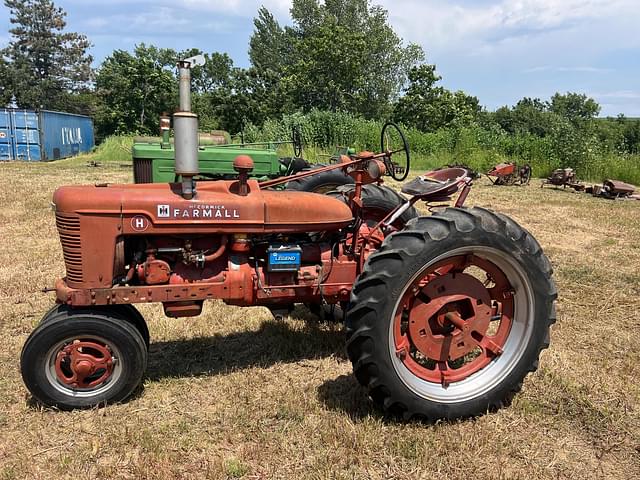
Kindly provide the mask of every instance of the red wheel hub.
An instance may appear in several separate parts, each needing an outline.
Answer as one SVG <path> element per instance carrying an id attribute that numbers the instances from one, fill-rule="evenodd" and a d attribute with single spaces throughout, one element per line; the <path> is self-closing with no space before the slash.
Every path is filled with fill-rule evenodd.
<path id="1" fill-rule="evenodd" d="M 57 377 L 61 382 L 74 388 L 92 388 L 105 382 L 111 375 L 113 371 L 114 361 L 111 352 L 108 347 L 103 344 L 93 340 L 89 341 L 83 341 L 77 340 L 72 343 L 66 345 L 58 352 L 55 362 L 55 369 Z"/>
<path id="2" fill-rule="evenodd" d="M 450 258 L 433 266 L 409 287 L 402 299 L 394 320 L 394 339 L 397 356 L 413 374 L 427 381 L 440 383 L 445 387 L 452 382 L 460 381 L 479 371 L 501 354 L 511 327 L 513 312 L 513 290 L 504 273 L 492 263 L 472 255 Z M 483 283 L 477 276 L 486 276 Z"/>

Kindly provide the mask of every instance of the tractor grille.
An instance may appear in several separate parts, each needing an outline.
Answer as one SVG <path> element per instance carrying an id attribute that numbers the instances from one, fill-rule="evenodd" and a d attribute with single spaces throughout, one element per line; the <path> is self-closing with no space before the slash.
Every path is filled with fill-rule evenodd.
<path id="1" fill-rule="evenodd" d="M 68 281 L 81 283 L 83 281 L 82 272 L 83 272 L 82 265 L 81 240 L 80 235 L 80 218 L 76 215 L 56 213 L 56 224 L 59 234 L 63 252 Z"/>
<path id="2" fill-rule="evenodd" d="M 133 163 L 134 167 L 134 183 L 138 184 L 143 183 L 153 183 L 152 174 L 152 159 L 134 159 Z"/>

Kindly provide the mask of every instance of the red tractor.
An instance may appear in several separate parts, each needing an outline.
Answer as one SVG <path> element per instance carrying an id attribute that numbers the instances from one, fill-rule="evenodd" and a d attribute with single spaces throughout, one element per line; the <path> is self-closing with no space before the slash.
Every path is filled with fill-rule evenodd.
<path id="1" fill-rule="evenodd" d="M 342 157 L 340 163 L 293 176 L 298 179 L 324 170 L 341 169 L 355 181 L 327 195 L 270 188 L 291 180 L 290 176 L 260 183 L 248 178 L 253 162 L 243 155 L 235 160 L 238 179 L 194 183 L 197 172 L 197 118 L 189 112 L 181 94 L 181 111 L 174 115 L 176 130 L 176 168 L 182 182 L 167 184 L 64 186 L 55 191 L 53 201 L 67 274 L 55 282 L 56 303 L 26 341 L 21 356 L 22 376 L 27 387 L 38 402 L 65 410 L 122 401 L 140 384 L 146 367 L 150 337 L 146 323 L 133 304 L 161 302 L 168 317 L 198 316 L 206 299 L 218 299 L 237 306 L 263 305 L 279 313 L 295 303 L 341 305 L 345 311 L 347 350 L 357 380 L 366 387 L 373 402 L 390 414 L 428 419 L 468 417 L 501 407 L 520 389 L 525 375 L 537 368 L 540 351 L 548 346 L 550 325 L 554 322 L 556 293 L 551 266 L 535 239 L 512 219 L 486 209 L 461 207 L 472 185 L 465 169 L 445 169 L 421 176 L 402 187 L 409 200 L 382 185 L 384 173 L 403 181 L 409 171 L 409 149 L 400 130 L 390 123 L 383 128 L 383 140 L 393 133 L 402 143 L 377 154 L 368 152 Z M 181 62 L 181 91 L 188 89 L 189 62 Z M 420 218 L 413 204 L 425 201 L 435 213 Z M 454 208 L 441 206 L 457 194 Z"/>

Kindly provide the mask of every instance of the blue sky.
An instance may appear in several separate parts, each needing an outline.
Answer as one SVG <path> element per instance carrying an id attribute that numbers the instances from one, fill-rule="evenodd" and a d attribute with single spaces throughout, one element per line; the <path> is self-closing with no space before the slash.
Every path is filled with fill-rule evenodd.
<path id="1" fill-rule="evenodd" d="M 483 105 L 491 109 L 513 103 L 525 96 L 547 99 L 555 92 L 578 91 L 594 97 L 602 106 L 602 115 L 640 116 L 640 0 L 461 0 L 447 1 L 425 0 L 373 0 L 388 9 L 390 22 L 403 39 L 421 44 L 426 53 L 428 62 L 436 64 L 447 88 L 463 90 L 478 97 Z M 207 52 L 219 51 L 228 52 L 238 66 L 246 66 L 248 41 L 253 28 L 252 19 L 262 3 L 284 24 L 288 21 L 289 0 L 113 0 L 104 1 L 78 0 L 57 0 L 56 4 L 68 11 L 68 29 L 87 34 L 93 44 L 92 53 L 98 62 L 115 49 L 129 49 L 140 42 L 178 49 L 197 47 Z M 0 46 L 8 41 L 8 12 L 3 9 L 0 13 Z"/>

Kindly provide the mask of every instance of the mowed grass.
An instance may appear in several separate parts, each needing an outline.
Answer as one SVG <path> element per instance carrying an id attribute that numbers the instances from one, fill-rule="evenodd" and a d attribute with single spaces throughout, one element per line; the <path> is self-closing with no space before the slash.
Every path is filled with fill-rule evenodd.
<path id="1" fill-rule="evenodd" d="M 469 204 L 485 206 L 509 214 L 536 235 L 554 265 L 559 294 L 557 323 L 553 329 L 551 348 L 543 352 L 539 371 L 529 376 L 510 408 L 469 421 L 430 424 L 394 422 L 381 416 L 352 377 L 341 326 L 315 321 L 302 306 L 284 321 L 276 322 L 265 308 L 233 308 L 218 302 L 209 303 L 199 318 L 177 320 L 164 318 L 159 305 L 140 306 L 153 334 L 145 385 L 127 403 L 86 411 L 62 412 L 35 407 L 22 383 L 19 371 L 20 347 L 53 301 L 53 295 L 39 292 L 65 273 L 49 201 L 54 188 L 65 183 L 130 182 L 130 170 L 116 166 L 92 168 L 77 162 L 51 164 L 0 163 L 3 185 L 0 190 L 0 293 L 3 299 L 0 309 L 0 479 L 99 478 L 385 478 L 596 478 L 629 479 L 640 477 L 640 202 L 609 201 L 567 191 L 538 188 L 538 180 L 528 187 L 492 187 L 482 178 L 469 196 Z"/>

